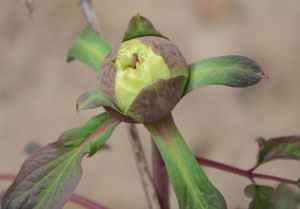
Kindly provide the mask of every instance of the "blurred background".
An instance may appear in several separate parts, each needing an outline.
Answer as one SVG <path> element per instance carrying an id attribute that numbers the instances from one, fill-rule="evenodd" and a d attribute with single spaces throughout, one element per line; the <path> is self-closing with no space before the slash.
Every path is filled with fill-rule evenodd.
<path id="1" fill-rule="evenodd" d="M 258 148 L 255 139 L 260 136 L 267 138 L 300 133 L 300 99 L 299 95 L 300 81 L 300 4 L 299 0 L 164 0 L 93 0 L 106 40 L 115 45 L 120 42 L 129 20 L 137 11 L 152 20 L 157 29 L 172 40 L 179 48 L 189 63 L 209 57 L 233 54 L 237 54 L 250 57 L 259 63 L 270 78 L 262 80 L 258 85 L 244 89 L 237 89 L 219 86 L 208 86 L 192 92 L 181 101 L 174 111 L 175 121 L 193 152 L 197 155 L 245 169 L 254 165 Z M 82 125 L 89 118 L 103 110 L 82 111 L 79 117 L 75 111 L 75 100 L 80 94 L 97 87 L 97 74 L 88 66 L 78 61 L 66 64 L 66 55 L 75 38 L 86 25 L 85 20 L 77 6 L 75 0 L 35 0 L 33 15 L 30 18 L 22 0 L 0 0 L 0 173 L 16 173 L 26 157 L 24 149 L 29 142 L 36 142 L 44 145 L 55 140 L 62 131 Z M 91 158 L 83 160 L 84 173 L 76 192 L 114 209 L 146 209 L 147 205 L 132 151 L 126 124 L 122 124 L 114 132 L 108 143 L 112 149 L 103 151 Z M 244 187 L 250 184 L 249 180 L 229 173 L 204 167 L 205 172 L 224 196 L 230 209 L 246 209 L 250 201 L 243 193 Z M 298 179 L 300 171 L 299 162 L 282 160 L 269 163 L 259 168 L 258 172 L 294 179 Z M 143 139 L 143 146 L 149 158 L 151 154 L 151 140 L 143 126 L 139 126 L 138 130 Z M 72 203 L 67 203 L 65 209 L 77 209 L 82 208 Z M 0 191 L 4 191 L 10 183 L 0 181 Z M 178 208 L 176 199 L 172 193 L 172 208 Z M 258 180 L 258 183 L 277 185 L 273 182 Z"/>

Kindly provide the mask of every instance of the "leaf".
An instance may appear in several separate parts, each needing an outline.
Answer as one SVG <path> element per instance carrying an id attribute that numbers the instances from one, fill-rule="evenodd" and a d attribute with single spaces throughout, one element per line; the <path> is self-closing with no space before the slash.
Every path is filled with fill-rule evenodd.
<path id="1" fill-rule="evenodd" d="M 277 208 L 280 209 L 299 209 L 300 207 L 300 196 L 299 192 L 296 192 L 289 187 L 285 184 L 280 184 L 277 188 L 276 190 L 277 194 Z"/>
<path id="2" fill-rule="evenodd" d="M 13 183 L 5 194 L 2 204 L 2 208 L 9 209 L 33 208 L 36 209 L 60 209 L 69 199 L 78 184 L 82 174 L 81 161 L 83 156 L 88 153 L 90 157 L 103 145 L 110 136 L 115 127 L 119 124 L 119 121 L 113 118 L 107 113 L 103 113 L 90 119 L 84 126 L 66 131 L 62 133 L 57 141 L 41 148 L 35 152 L 25 161 Z"/>
<path id="3" fill-rule="evenodd" d="M 128 24 L 127 29 L 123 37 L 122 43 L 123 42 L 132 39 L 145 36 L 156 36 L 168 39 L 160 33 L 160 32 L 155 29 L 151 22 L 151 21 L 137 13 L 134 17 L 132 17 Z"/>
<path id="4" fill-rule="evenodd" d="M 91 90 L 86 92 L 80 96 L 79 97 L 76 102 L 76 110 L 78 111 L 82 110 L 95 108 L 103 106 L 107 106 L 117 110 L 117 108 L 112 101 L 105 97 L 100 91 L 95 90 Z"/>
<path id="5" fill-rule="evenodd" d="M 257 158 L 257 164 L 261 164 L 272 160 L 281 159 L 296 159 L 300 160 L 300 136 L 286 136 L 282 137 L 272 138 L 268 140 L 261 138 L 257 139 L 259 146 L 259 152 Z"/>
<path id="6" fill-rule="evenodd" d="M 247 197 L 253 198 L 253 199 L 249 206 L 249 209 L 275 209 L 275 203 L 274 205 L 275 197 L 275 189 L 269 186 L 255 185 L 249 185 L 245 188 L 244 193 L 245 193 Z"/>
<path id="7" fill-rule="evenodd" d="M 160 121 L 150 124 L 145 124 L 145 127 L 149 130 L 152 135 L 161 154 L 167 169 L 168 174 L 173 185 L 176 194 L 180 209 L 227 209 L 226 204 L 224 199 L 220 193 L 212 184 L 206 176 L 186 144 L 173 121 L 172 116 L 170 115 Z"/>
<path id="8" fill-rule="evenodd" d="M 69 62 L 75 59 L 77 59 L 87 64 L 95 70 L 99 72 L 101 64 L 105 58 L 107 54 L 111 51 L 112 47 L 109 43 L 102 39 L 98 34 L 94 32 L 90 26 L 87 26 L 83 31 L 77 38 L 68 53 L 67 57 L 67 61 Z"/>
<path id="9" fill-rule="evenodd" d="M 259 65 L 254 61 L 246 57 L 242 56 L 231 55 L 227 56 L 216 57 L 205 59 L 194 63 L 189 66 L 190 76 L 184 95 L 196 88 L 208 85 L 223 85 L 233 87 L 245 87 L 253 85 L 259 82 L 262 78 L 267 77 L 262 71 Z"/>
<path id="10" fill-rule="evenodd" d="M 275 189 L 269 186 L 260 185 L 256 185 L 252 184 L 253 185 L 249 185 L 245 188 L 244 193 L 249 197 L 253 199 L 249 205 L 249 209 L 298 209 L 300 205 L 299 191 L 298 193 L 290 189 L 287 185 L 283 184 L 281 184 Z"/>

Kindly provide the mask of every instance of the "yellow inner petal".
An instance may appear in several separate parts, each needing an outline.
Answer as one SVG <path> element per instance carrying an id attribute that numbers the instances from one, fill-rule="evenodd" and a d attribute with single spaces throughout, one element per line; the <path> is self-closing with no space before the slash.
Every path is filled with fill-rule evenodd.
<path id="1" fill-rule="evenodd" d="M 152 51 L 151 46 L 149 46 L 137 39 L 133 39 L 123 43 L 118 52 L 118 57 L 114 62 L 117 68 L 117 72 L 115 80 L 115 92 L 117 100 L 117 104 L 120 109 L 125 113 L 142 88 L 143 88 L 152 83 L 159 78 L 167 79 L 171 77 L 170 76 L 169 70 L 164 60 L 161 56 L 156 54 Z M 132 64 L 134 60 L 134 54 L 138 55 L 137 56 L 136 69 L 132 69 Z"/>

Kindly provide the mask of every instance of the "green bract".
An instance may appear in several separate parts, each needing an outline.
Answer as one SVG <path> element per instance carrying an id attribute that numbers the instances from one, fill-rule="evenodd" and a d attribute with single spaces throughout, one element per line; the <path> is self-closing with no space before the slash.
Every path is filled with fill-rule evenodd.
<path id="1" fill-rule="evenodd" d="M 150 123 L 155 122 L 163 118 L 171 112 L 182 96 L 188 79 L 188 67 L 184 59 L 176 46 L 171 42 L 164 38 L 153 36 L 146 36 L 129 40 L 122 43 L 121 46 L 114 49 L 108 54 L 101 66 L 100 73 L 100 89 L 106 97 L 112 100 L 117 106 L 122 113 L 132 118 L 136 122 Z"/>
<path id="2" fill-rule="evenodd" d="M 182 97 L 198 87 L 209 85 L 224 85 L 232 87 L 245 87 L 253 85 L 259 82 L 263 77 L 267 77 L 262 71 L 259 65 L 247 57 L 234 55 L 210 58 L 198 61 L 188 65 L 176 46 L 157 30 L 153 26 L 151 22 L 146 18 L 137 14 L 130 20 L 121 45 L 114 47 L 93 32 L 91 28 L 87 27 L 74 43 L 68 55 L 68 60 L 77 59 L 81 60 L 93 67 L 95 70 L 100 71 L 99 80 L 99 89 L 87 92 L 80 96 L 77 101 L 77 110 L 89 109 L 103 106 L 108 113 L 119 120 L 130 123 L 154 123 L 164 118 L 171 112 Z M 86 54 L 93 54 L 89 56 Z"/>

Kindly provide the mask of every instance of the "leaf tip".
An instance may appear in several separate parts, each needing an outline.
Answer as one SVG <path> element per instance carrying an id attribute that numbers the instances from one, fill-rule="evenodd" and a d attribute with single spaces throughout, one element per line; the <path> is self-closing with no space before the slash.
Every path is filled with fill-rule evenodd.
<path id="1" fill-rule="evenodd" d="M 263 148 L 266 142 L 266 139 L 262 137 L 258 137 L 255 141 L 258 143 L 259 147 L 259 148 Z"/>
<path id="2" fill-rule="evenodd" d="M 136 13 L 130 20 L 128 24 L 127 28 L 123 37 L 122 42 L 124 42 L 128 40 L 145 36 L 155 36 L 167 39 L 165 36 L 164 36 L 157 30 L 155 28 L 150 20 L 143 16 L 137 11 L 136 12 Z"/>
<path id="3" fill-rule="evenodd" d="M 80 110 L 78 106 L 78 104 L 76 104 L 76 112 L 79 117 L 80 111 Z"/>
<path id="4" fill-rule="evenodd" d="M 136 9 L 135 13 L 135 17 L 140 18 L 142 16 L 140 14 Z"/>
<path id="5" fill-rule="evenodd" d="M 261 77 L 264 78 L 269 79 L 269 77 L 266 73 L 262 72 L 261 73 Z"/>
<path id="6" fill-rule="evenodd" d="M 71 50 L 70 50 L 67 55 L 66 60 L 67 63 L 69 63 L 75 59 L 76 58 L 72 56 Z"/>

